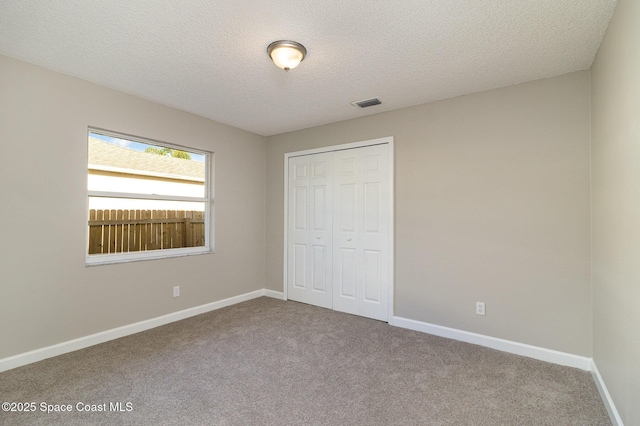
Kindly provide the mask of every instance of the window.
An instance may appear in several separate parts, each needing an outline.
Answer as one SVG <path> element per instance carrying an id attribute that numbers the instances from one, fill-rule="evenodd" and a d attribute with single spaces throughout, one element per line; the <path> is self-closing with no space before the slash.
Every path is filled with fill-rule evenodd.
<path id="1" fill-rule="evenodd" d="M 208 252 L 212 250 L 210 223 L 211 191 L 209 177 L 210 153 L 95 129 L 88 129 L 88 193 L 87 264 L 98 264 L 187 255 Z"/>

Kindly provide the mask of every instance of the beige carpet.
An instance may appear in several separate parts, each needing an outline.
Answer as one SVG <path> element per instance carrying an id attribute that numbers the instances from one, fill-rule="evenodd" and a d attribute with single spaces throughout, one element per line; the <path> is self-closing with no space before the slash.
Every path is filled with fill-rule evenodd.
<path id="1" fill-rule="evenodd" d="M 36 402 L 36 413 L 0 413 L 0 425 L 60 424 L 223 425 L 606 425 L 610 423 L 590 373 L 390 326 L 380 322 L 297 303 L 260 298 L 134 335 L 9 371 L 0 374 L 0 397 L 1 401 Z M 110 403 L 120 403 L 123 411 L 77 412 L 78 402 L 110 409 Z M 71 404 L 73 412 L 46 414 L 40 410 L 42 404 Z"/>

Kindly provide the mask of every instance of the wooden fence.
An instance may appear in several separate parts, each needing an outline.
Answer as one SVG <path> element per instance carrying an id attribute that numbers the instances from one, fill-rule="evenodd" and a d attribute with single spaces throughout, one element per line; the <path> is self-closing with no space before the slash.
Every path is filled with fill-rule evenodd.
<path id="1" fill-rule="evenodd" d="M 121 253 L 175 248 L 204 246 L 205 242 L 204 227 L 204 211 L 147 210 L 99 210 L 91 209 L 89 217 L 89 239 L 88 254 Z"/>

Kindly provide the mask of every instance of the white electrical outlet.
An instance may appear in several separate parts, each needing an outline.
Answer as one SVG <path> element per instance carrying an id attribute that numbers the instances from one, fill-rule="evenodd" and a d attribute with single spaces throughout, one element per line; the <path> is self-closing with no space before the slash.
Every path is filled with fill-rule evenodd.
<path id="1" fill-rule="evenodd" d="M 173 297 L 177 297 L 180 296 L 180 286 L 174 286 L 173 289 Z"/>
<path id="2" fill-rule="evenodd" d="M 476 302 L 476 314 L 484 316 L 485 314 L 485 303 L 483 302 Z"/>

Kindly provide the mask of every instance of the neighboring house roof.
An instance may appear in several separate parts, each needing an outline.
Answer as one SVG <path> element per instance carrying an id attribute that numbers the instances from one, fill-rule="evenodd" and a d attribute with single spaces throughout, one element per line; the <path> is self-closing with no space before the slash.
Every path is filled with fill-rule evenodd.
<path id="1" fill-rule="evenodd" d="M 88 159 L 89 169 L 129 173 L 151 176 L 176 177 L 189 180 L 204 181 L 205 173 L 205 166 L 202 162 L 142 152 L 123 147 L 89 137 L 89 152 Z"/>

